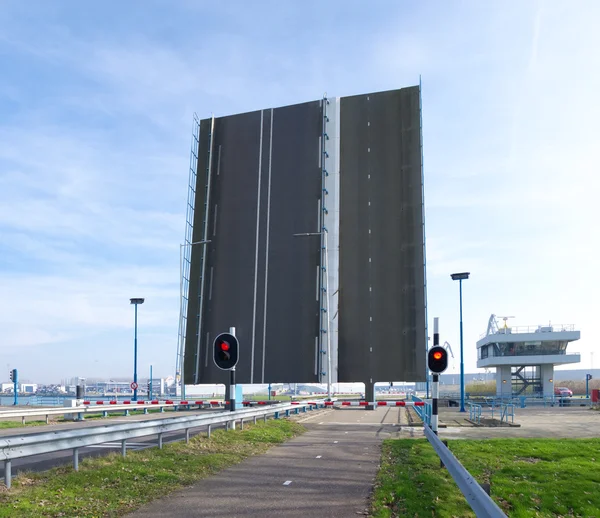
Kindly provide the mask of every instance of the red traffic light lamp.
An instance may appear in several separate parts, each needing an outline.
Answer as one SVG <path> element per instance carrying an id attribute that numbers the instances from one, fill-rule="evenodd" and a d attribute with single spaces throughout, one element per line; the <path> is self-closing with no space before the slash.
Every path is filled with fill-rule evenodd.
<path id="1" fill-rule="evenodd" d="M 215 338 L 213 350 L 213 359 L 216 366 L 223 370 L 230 370 L 234 368 L 238 361 L 239 355 L 238 351 L 239 347 L 238 341 L 236 337 L 229 333 L 222 333 Z"/>
<path id="2" fill-rule="evenodd" d="M 438 345 L 431 348 L 428 353 L 428 366 L 431 371 L 436 374 L 442 373 L 447 369 L 448 365 L 448 353 L 445 348 Z"/>

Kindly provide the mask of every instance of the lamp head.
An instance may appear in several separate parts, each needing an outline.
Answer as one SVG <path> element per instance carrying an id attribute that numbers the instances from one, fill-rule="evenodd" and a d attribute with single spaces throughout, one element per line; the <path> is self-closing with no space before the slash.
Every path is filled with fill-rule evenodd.
<path id="1" fill-rule="evenodd" d="M 465 272 L 461 273 L 457 273 L 451 274 L 452 281 L 453 280 L 465 280 L 469 278 L 470 272 Z"/>
<path id="2" fill-rule="evenodd" d="M 143 298 L 131 298 L 130 301 L 130 303 L 135 305 L 142 304 L 143 304 L 145 299 Z"/>

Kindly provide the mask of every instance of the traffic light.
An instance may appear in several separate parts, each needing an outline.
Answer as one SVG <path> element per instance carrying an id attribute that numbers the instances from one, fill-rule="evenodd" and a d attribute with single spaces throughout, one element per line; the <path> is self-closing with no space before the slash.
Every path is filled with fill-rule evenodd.
<path id="1" fill-rule="evenodd" d="M 429 350 L 428 355 L 428 366 L 431 371 L 436 374 L 442 373 L 447 369 L 448 363 L 448 353 L 444 347 L 438 346 L 434 346 Z"/>
<path id="2" fill-rule="evenodd" d="M 151 383 L 149 380 L 147 383 L 147 391 L 148 395 L 151 395 Z"/>
<path id="3" fill-rule="evenodd" d="M 239 345 L 236 337 L 228 333 L 222 333 L 216 337 L 213 346 L 213 359 L 217 367 L 223 370 L 230 370 L 234 368 L 238 361 L 238 353 Z"/>
<path id="4" fill-rule="evenodd" d="M 592 379 L 592 375 L 590 374 L 586 374 L 586 378 L 587 380 L 591 380 Z"/>
<path id="5" fill-rule="evenodd" d="M 9 371 L 10 381 L 14 381 L 14 370 L 11 370 Z"/>

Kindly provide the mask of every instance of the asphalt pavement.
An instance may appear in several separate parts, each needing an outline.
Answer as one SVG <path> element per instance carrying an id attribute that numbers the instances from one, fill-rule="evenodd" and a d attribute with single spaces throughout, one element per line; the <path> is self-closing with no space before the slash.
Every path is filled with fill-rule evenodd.
<path id="1" fill-rule="evenodd" d="M 299 420 L 309 429 L 306 433 L 270 450 L 264 455 L 253 457 L 210 478 L 199 481 L 193 486 L 146 505 L 128 516 L 132 518 L 197 517 L 296 517 L 348 517 L 367 514 L 369 500 L 380 459 L 380 450 L 383 439 L 422 433 L 418 428 L 406 427 L 405 409 L 382 407 L 372 411 L 356 408 L 326 410 Z"/>

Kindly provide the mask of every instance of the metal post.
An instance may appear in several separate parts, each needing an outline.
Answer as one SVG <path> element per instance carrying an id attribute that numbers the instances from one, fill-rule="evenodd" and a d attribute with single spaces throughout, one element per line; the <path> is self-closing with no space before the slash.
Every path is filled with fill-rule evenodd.
<path id="1" fill-rule="evenodd" d="M 268 399 L 270 402 L 271 398 L 271 385 L 269 382 L 268 389 Z"/>
<path id="2" fill-rule="evenodd" d="M 79 450 L 78 448 L 74 448 L 73 451 L 73 467 L 75 471 L 78 471 L 79 469 Z"/>
<path id="3" fill-rule="evenodd" d="M 207 437 L 210 438 L 211 436 L 211 425 L 208 425 L 207 428 Z"/>
<path id="4" fill-rule="evenodd" d="M 163 435 L 164 434 L 160 433 L 158 435 L 158 448 L 161 449 L 162 449 L 163 445 Z"/>
<path id="5" fill-rule="evenodd" d="M 121 443 L 121 451 L 122 457 L 126 457 L 126 440 L 122 440 Z"/>
<path id="6" fill-rule="evenodd" d="M 427 369 L 426 372 L 426 399 L 429 399 L 430 390 L 430 385 L 429 381 L 430 375 L 429 369 Z M 427 339 L 426 350 L 426 360 L 428 356 L 429 342 L 429 338 Z"/>
<path id="7" fill-rule="evenodd" d="M 13 382 L 14 406 L 18 406 L 18 373 L 17 369 L 13 369 Z"/>
<path id="8" fill-rule="evenodd" d="M 235 365 L 230 371 L 230 386 L 229 390 L 230 394 L 230 411 L 233 412 L 235 411 L 236 401 L 236 392 L 235 369 Z M 229 333 L 235 337 L 235 327 L 229 327 Z M 234 425 L 235 427 L 235 422 Z"/>
<path id="9" fill-rule="evenodd" d="M 586 374 L 586 399 L 589 398 L 589 374 Z"/>
<path id="10" fill-rule="evenodd" d="M 185 438 L 186 444 L 189 443 L 190 437 L 190 430 L 189 428 L 185 430 Z"/>
<path id="11" fill-rule="evenodd" d="M 463 328 L 462 305 L 462 279 L 459 279 L 460 306 L 460 387 L 461 395 L 460 412 L 465 412 L 465 394 L 464 371 L 464 365 L 463 342 Z"/>
<path id="12" fill-rule="evenodd" d="M 12 476 L 11 469 L 12 461 L 10 460 L 6 460 L 5 459 L 4 464 L 5 485 L 9 490 L 11 488 L 11 484 Z"/>
<path id="13" fill-rule="evenodd" d="M 134 337 L 134 378 L 133 382 L 137 384 L 137 309 L 138 305 L 134 303 L 135 309 L 135 314 Z M 137 401 L 137 386 L 133 393 L 133 401 Z"/>
<path id="14" fill-rule="evenodd" d="M 233 412 L 235 411 L 236 399 L 235 393 L 236 389 L 235 372 L 235 367 L 233 367 L 230 371 L 230 411 Z"/>
<path id="15" fill-rule="evenodd" d="M 439 386 L 439 375 L 435 373 L 432 376 L 432 406 L 431 427 L 434 434 L 438 435 L 438 408 Z M 434 321 L 434 326 L 433 345 L 434 347 L 439 345 L 439 318 L 435 316 Z"/>
<path id="16" fill-rule="evenodd" d="M 154 366 L 150 365 L 150 373 L 149 392 L 148 397 L 151 401 L 152 400 L 153 388 L 153 367 Z"/>
<path id="17" fill-rule="evenodd" d="M 180 244 L 180 313 L 180 320 L 179 349 L 180 347 L 178 362 L 179 360 L 179 382 L 181 386 L 181 397 L 183 401 L 185 398 L 185 385 L 183 381 L 183 348 L 186 346 L 182 343 L 183 331 L 182 327 L 183 325 L 183 248 L 184 244 Z"/>

